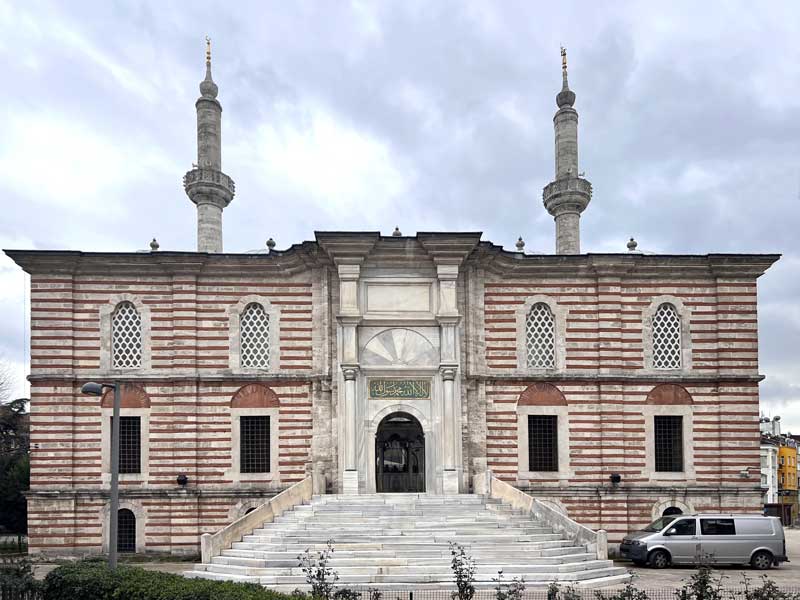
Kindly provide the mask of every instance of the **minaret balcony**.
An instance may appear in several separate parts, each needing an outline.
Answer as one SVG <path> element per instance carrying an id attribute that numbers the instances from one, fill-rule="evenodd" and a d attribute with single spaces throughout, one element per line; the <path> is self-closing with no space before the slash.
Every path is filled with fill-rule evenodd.
<path id="1" fill-rule="evenodd" d="M 218 170 L 210 168 L 196 168 L 189 171 L 184 175 L 183 184 L 187 195 L 195 202 L 195 197 L 211 198 L 212 197 L 225 206 L 233 199 L 235 192 L 235 183 L 229 176 Z"/>
<path id="2" fill-rule="evenodd" d="M 564 212 L 582 212 L 591 200 L 592 187 L 589 181 L 580 177 L 569 176 L 558 179 L 548 184 L 543 191 L 543 200 L 545 208 L 552 214 Z"/>

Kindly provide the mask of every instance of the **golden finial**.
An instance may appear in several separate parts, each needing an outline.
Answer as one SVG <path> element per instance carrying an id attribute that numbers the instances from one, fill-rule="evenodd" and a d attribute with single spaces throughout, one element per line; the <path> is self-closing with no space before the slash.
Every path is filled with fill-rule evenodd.
<path id="1" fill-rule="evenodd" d="M 562 63 L 562 68 L 565 72 L 567 69 L 567 58 L 566 51 L 565 47 L 561 46 L 560 51 L 561 51 Z"/>
<path id="2" fill-rule="evenodd" d="M 206 36 L 205 41 L 206 39 L 206 62 L 210 67 L 211 61 L 211 41 L 210 37 Z"/>

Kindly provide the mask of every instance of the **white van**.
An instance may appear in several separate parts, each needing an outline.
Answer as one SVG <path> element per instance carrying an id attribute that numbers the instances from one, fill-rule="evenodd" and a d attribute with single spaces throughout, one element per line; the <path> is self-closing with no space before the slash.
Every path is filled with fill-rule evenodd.
<path id="1" fill-rule="evenodd" d="M 620 546 L 621 555 L 639 565 L 647 564 L 655 568 L 663 568 L 673 564 L 749 564 L 758 569 L 768 569 L 787 560 L 783 527 L 779 518 L 758 515 L 720 514 L 665 515 L 641 530 L 630 533 L 623 540 Z"/>

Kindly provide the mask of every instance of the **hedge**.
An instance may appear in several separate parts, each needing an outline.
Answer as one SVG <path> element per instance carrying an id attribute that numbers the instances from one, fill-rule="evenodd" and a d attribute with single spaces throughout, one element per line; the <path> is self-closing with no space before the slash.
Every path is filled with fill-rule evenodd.
<path id="1" fill-rule="evenodd" d="M 188 579 L 178 575 L 146 570 L 137 567 L 121 566 L 112 572 L 105 563 L 84 561 L 61 566 L 50 572 L 45 578 L 43 596 L 45 600 L 289 600 L 290 596 L 265 589 L 261 585 L 199 579 Z"/>

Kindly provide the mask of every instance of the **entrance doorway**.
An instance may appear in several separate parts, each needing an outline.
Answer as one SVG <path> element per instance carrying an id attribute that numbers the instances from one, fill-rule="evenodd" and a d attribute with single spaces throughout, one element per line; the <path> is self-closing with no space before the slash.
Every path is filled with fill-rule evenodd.
<path id="1" fill-rule="evenodd" d="M 425 492 L 425 443 L 423 430 L 418 420 L 408 413 L 397 412 L 389 415 L 382 420 L 378 427 L 376 435 L 376 489 L 377 493 L 394 492 Z"/>

